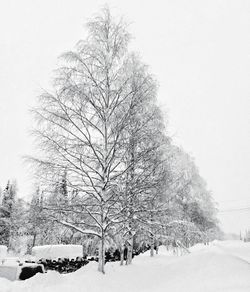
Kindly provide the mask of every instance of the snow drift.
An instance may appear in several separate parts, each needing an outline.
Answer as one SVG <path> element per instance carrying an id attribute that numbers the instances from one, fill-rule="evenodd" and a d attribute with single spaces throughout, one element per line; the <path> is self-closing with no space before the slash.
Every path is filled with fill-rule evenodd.
<path id="1" fill-rule="evenodd" d="M 36 246 L 32 248 L 32 256 L 34 256 L 37 260 L 43 258 L 49 259 L 68 258 L 70 259 L 83 256 L 83 247 L 80 245 L 45 245 L 43 246 Z"/>
<path id="2" fill-rule="evenodd" d="M 232 292 L 245 292 L 250 291 L 250 267 L 246 260 L 232 255 L 230 245 L 223 242 L 212 244 L 203 248 L 202 244 L 193 248 L 191 253 L 183 256 L 175 256 L 164 247 L 160 247 L 160 254 L 152 258 L 144 254 L 134 258 L 133 264 L 129 266 L 119 266 L 119 262 L 107 263 L 105 276 L 97 271 L 97 263 L 93 262 L 73 273 L 69 274 L 61 274 L 54 272 L 50 272 L 46 274 L 39 274 L 28 280 L 21 282 L 11 282 L 4 279 L 0 279 L 0 292 L 67 292 L 71 291 L 84 292 L 128 292 L 161 292 L 165 291 L 178 292 L 219 292 L 223 291 Z M 250 244 L 243 245 L 239 242 L 234 244 L 233 251 L 238 245 L 238 249 L 250 250 Z"/>

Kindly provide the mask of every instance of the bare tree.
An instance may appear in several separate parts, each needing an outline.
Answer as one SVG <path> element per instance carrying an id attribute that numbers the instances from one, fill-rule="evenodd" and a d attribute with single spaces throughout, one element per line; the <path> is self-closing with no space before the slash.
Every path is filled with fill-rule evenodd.
<path id="1" fill-rule="evenodd" d="M 155 81 L 147 71 L 147 67 L 141 63 L 137 56 L 128 52 L 127 47 L 130 38 L 123 21 L 114 22 L 108 9 L 104 9 L 103 14 L 87 24 L 89 34 L 87 40 L 79 42 L 75 51 L 63 54 L 62 59 L 63 65 L 58 69 L 54 84 L 53 92 L 44 92 L 39 98 L 39 105 L 34 111 L 37 124 L 34 134 L 37 138 L 39 149 L 41 149 L 40 156 L 31 159 L 40 167 L 39 175 L 48 183 L 54 184 L 58 178 L 63 176 L 67 168 L 67 184 L 69 189 L 75 191 L 74 197 L 67 206 L 53 209 L 56 220 L 62 224 L 84 234 L 98 237 L 100 241 L 99 250 L 99 265 L 98 270 L 104 273 L 105 241 L 108 233 L 116 225 L 120 223 L 122 211 L 126 206 L 121 207 L 119 197 L 121 193 L 120 183 L 122 178 L 133 174 L 134 161 L 126 159 L 132 149 L 125 144 L 133 139 L 128 130 L 134 110 L 144 106 L 144 101 L 155 97 L 156 93 Z M 152 155 L 145 148 L 142 155 L 137 158 L 137 163 L 144 164 L 146 155 Z M 55 214 L 62 212 L 62 208 L 65 213 L 74 214 L 74 220 L 70 215 L 63 220 Z M 141 177 L 137 174 L 137 180 Z M 133 179 L 129 179 L 131 184 Z"/>

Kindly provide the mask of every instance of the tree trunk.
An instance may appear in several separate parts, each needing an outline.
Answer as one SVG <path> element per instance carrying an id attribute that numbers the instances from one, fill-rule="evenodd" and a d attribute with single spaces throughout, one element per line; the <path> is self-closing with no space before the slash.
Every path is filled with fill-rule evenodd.
<path id="1" fill-rule="evenodd" d="M 152 234 L 151 236 L 150 251 L 150 256 L 153 257 L 154 255 L 154 237 Z"/>
<path id="2" fill-rule="evenodd" d="M 160 241 L 156 240 L 156 253 L 158 256 L 159 246 L 159 242 Z"/>
<path id="3" fill-rule="evenodd" d="M 122 266 L 124 262 L 124 247 L 121 247 L 120 250 L 120 265 Z"/>
<path id="4" fill-rule="evenodd" d="M 8 252 L 11 250 L 12 246 L 11 247 L 12 243 L 11 245 L 12 241 L 12 234 L 11 229 L 9 230 L 8 243 L 7 245 L 8 249 L 7 248 Z"/>
<path id="5" fill-rule="evenodd" d="M 104 269 L 105 261 L 105 253 L 104 240 L 104 236 L 102 236 L 99 247 L 98 263 L 98 271 L 103 273 L 104 275 L 105 273 Z"/>
<path id="6" fill-rule="evenodd" d="M 35 233 L 33 236 L 32 247 L 34 247 L 36 242 L 36 238 L 37 234 Z"/>
<path id="7" fill-rule="evenodd" d="M 133 235 L 129 241 L 127 256 L 126 264 L 128 265 L 132 263 L 133 246 L 133 245 Z"/>

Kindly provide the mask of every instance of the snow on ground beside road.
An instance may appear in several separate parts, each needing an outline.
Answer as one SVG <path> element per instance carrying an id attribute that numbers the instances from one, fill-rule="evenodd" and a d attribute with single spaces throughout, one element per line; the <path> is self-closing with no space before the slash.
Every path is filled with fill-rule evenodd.
<path id="1" fill-rule="evenodd" d="M 83 255 L 83 249 L 81 245 L 45 245 L 43 246 L 36 246 L 32 248 L 32 255 L 38 260 L 42 258 L 52 259 L 56 259 L 61 257 L 66 257 L 70 259 L 75 258 L 79 256 L 82 257 Z"/>
<path id="2" fill-rule="evenodd" d="M 249 252 L 250 248 L 249 244 L 239 242 L 232 244 L 225 242 L 216 242 L 208 246 L 197 245 L 191 249 L 191 253 L 183 256 L 174 256 L 163 247 L 160 248 L 160 254 L 152 258 L 145 255 L 141 255 L 135 258 L 132 265 L 120 267 L 118 262 L 106 264 L 106 276 L 97 272 L 97 263 L 93 262 L 73 273 L 61 275 L 55 272 L 49 272 L 46 274 L 38 274 L 32 278 L 25 281 L 21 281 L 11 282 L 5 279 L 0 279 L 0 292 L 84 292 L 118 292 L 132 291 L 137 292 L 161 292 L 165 291 L 178 292 L 215 292 L 226 291 L 231 292 L 250 291 L 250 265 L 242 259 L 230 254 L 231 250 L 242 250 L 242 253 Z"/>

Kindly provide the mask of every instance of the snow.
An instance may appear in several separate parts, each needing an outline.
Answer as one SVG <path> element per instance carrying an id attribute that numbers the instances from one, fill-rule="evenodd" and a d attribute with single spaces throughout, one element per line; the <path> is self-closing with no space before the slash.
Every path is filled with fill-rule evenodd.
<path id="1" fill-rule="evenodd" d="M 0 245 L 0 259 L 6 257 L 7 255 L 7 246 L 3 245 Z"/>
<path id="2" fill-rule="evenodd" d="M 250 291 L 250 264 L 247 262 L 250 251 L 250 243 L 238 242 L 214 242 L 208 246 L 200 245 L 196 245 L 190 249 L 191 253 L 180 256 L 174 256 L 172 252 L 161 246 L 159 250 L 159 254 L 151 259 L 147 253 L 134 258 L 133 264 L 129 266 L 119 266 L 119 262 L 107 263 L 105 267 L 107 271 L 105 275 L 97 272 L 97 262 L 92 262 L 75 272 L 70 274 L 61 274 L 54 272 L 49 272 L 46 274 L 39 274 L 25 281 L 18 281 L 12 282 L 5 279 L 0 279 L 0 292 L 59 292 L 78 291 L 99 292 L 103 291 L 112 292 L 123 292 L 127 291 L 136 292 L 161 292 L 165 291 L 178 292 L 211 292 L 226 291 L 231 292 Z"/>
<path id="3" fill-rule="evenodd" d="M 226 252 L 234 256 L 242 259 L 249 263 L 250 263 L 250 242 L 246 242 L 234 240 L 227 240 L 229 241 L 224 241 L 223 244 L 218 241 L 216 241 L 212 244 L 214 244 L 218 247 L 219 247 Z"/>
<path id="4" fill-rule="evenodd" d="M 13 265 L 14 264 L 10 265 L 0 265 L 0 279 L 2 279 L 2 277 L 6 278 L 10 280 L 15 280 L 19 278 L 17 276 L 20 272 L 20 267 L 17 265 Z"/>
<path id="5" fill-rule="evenodd" d="M 79 256 L 82 257 L 83 255 L 83 247 L 80 245 L 45 245 L 43 246 L 36 246 L 32 248 L 32 256 L 33 256 L 38 260 L 42 258 L 50 259 L 67 258 L 71 259 Z"/>

